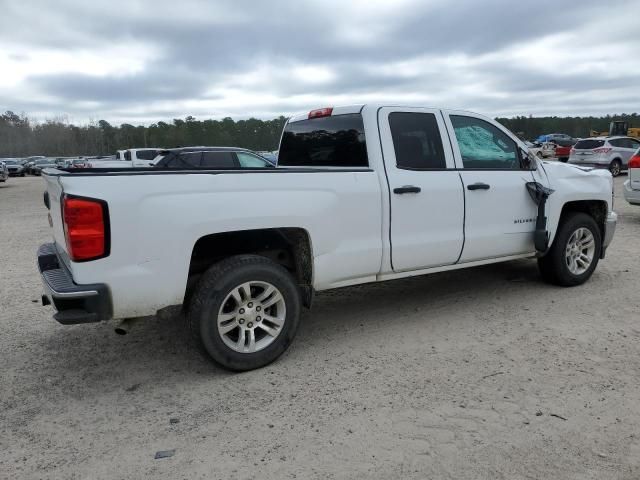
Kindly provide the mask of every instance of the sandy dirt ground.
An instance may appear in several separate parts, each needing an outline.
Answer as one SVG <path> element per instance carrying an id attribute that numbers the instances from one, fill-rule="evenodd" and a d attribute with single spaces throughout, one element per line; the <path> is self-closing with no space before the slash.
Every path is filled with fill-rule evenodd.
<path id="1" fill-rule="evenodd" d="M 238 375 L 221 370 L 193 350 L 180 317 L 153 317 L 124 337 L 114 335 L 112 323 L 63 327 L 51 319 L 52 308 L 40 306 L 41 285 L 35 266 L 36 246 L 50 238 L 42 201 L 43 181 L 38 178 L 11 178 L 0 190 L 0 478 L 288 479 L 640 479 L 640 207 L 630 207 L 620 195 L 625 176 L 616 179 L 618 230 L 610 251 L 587 285 L 566 290 L 541 283 L 534 261 L 520 261 L 319 294 L 313 311 L 305 313 L 296 341 L 287 353 L 268 368 Z M 176 450 L 172 456 L 155 460 L 156 451 Z"/>

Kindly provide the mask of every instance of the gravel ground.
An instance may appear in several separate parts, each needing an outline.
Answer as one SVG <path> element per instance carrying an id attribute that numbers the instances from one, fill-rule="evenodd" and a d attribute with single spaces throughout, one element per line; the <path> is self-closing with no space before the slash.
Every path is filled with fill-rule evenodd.
<path id="1" fill-rule="evenodd" d="M 141 323 L 127 337 L 115 336 L 112 323 L 63 327 L 51 319 L 52 308 L 39 305 L 41 289 L 34 262 L 36 246 L 50 238 L 42 202 L 43 181 L 38 178 L 12 178 L 0 188 L 0 347 L 0 478 L 185 478 L 228 479 L 337 478 L 540 479 L 640 479 L 640 392 L 639 257 L 640 209 L 629 206 L 621 197 L 623 177 L 616 179 L 618 231 L 606 258 L 586 285 L 566 290 L 541 283 L 534 261 L 521 261 L 335 291 L 318 296 L 314 310 L 305 314 L 295 343 L 279 361 L 261 370 L 239 374 L 227 373 L 200 356 L 192 347 L 180 319 L 164 316 Z M 176 449 L 172 457 L 154 459 L 156 452 Z"/>

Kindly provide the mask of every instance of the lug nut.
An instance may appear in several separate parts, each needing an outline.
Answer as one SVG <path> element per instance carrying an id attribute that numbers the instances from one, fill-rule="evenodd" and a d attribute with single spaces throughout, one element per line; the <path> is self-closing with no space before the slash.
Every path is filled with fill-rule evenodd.
<path id="1" fill-rule="evenodd" d="M 250 328 L 254 327 L 253 326 L 253 323 L 251 322 L 250 322 L 246 325 Z"/>
<path id="2" fill-rule="evenodd" d="M 256 311 L 259 311 L 257 312 L 261 311 L 261 307 L 259 306 L 257 306 L 256 309 Z"/>
<path id="3" fill-rule="evenodd" d="M 261 321 L 261 317 L 259 316 L 257 316 L 256 319 L 257 322 L 260 322 Z"/>
<path id="4" fill-rule="evenodd" d="M 249 302 L 248 305 L 248 306 L 250 309 L 253 305 L 253 303 Z"/>
<path id="5" fill-rule="evenodd" d="M 245 312 L 246 311 L 242 308 L 240 308 L 239 311 L 240 314 L 244 314 Z"/>
<path id="6" fill-rule="evenodd" d="M 242 318 L 238 320 L 239 324 L 244 324 L 244 321 L 246 321 Z"/>

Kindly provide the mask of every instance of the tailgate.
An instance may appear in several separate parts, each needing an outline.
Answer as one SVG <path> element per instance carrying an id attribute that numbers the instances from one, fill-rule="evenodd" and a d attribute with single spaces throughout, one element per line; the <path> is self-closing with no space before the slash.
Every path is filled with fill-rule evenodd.
<path id="1" fill-rule="evenodd" d="M 58 176 L 52 176 L 44 174 L 43 177 L 46 184 L 46 192 L 45 197 L 48 196 L 48 207 L 51 220 L 51 224 L 53 232 L 53 238 L 58 250 L 67 253 L 67 250 L 62 218 L 61 198 L 63 194 L 63 187 Z M 62 255 L 63 259 L 68 263 L 68 255 Z M 46 197 L 45 202 L 47 203 Z"/>
<path id="2" fill-rule="evenodd" d="M 640 190 L 640 168 L 631 168 L 629 169 L 629 173 L 630 187 L 634 190 Z"/>

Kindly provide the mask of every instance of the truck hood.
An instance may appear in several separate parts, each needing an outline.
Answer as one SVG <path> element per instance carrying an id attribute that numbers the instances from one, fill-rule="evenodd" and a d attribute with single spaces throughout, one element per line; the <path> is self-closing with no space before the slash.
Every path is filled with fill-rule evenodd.
<path id="1" fill-rule="evenodd" d="M 605 169 L 596 169 L 592 167 L 588 167 L 554 161 L 542 161 L 543 167 L 547 175 L 557 178 L 583 178 L 584 175 L 591 175 L 606 178 L 612 178 L 610 172 Z"/>
<path id="2" fill-rule="evenodd" d="M 610 172 L 605 169 L 597 169 L 589 167 L 584 167 L 567 163 L 543 161 L 542 166 L 547 176 L 551 188 L 563 190 L 568 193 L 573 192 L 598 192 L 603 198 L 607 198 L 610 205 L 613 188 L 613 178 Z"/>

